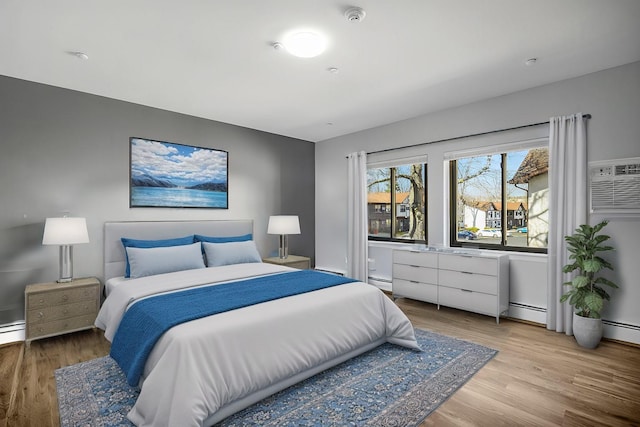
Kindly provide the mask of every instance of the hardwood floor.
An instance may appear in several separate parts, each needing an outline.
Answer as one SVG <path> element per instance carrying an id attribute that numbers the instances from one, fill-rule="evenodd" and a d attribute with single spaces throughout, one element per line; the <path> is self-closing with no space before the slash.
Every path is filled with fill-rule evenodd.
<path id="1" fill-rule="evenodd" d="M 398 304 L 417 327 L 468 340 L 500 350 L 498 355 L 424 421 L 421 426 L 558 426 L 640 426 L 640 348 L 604 340 L 595 351 L 579 348 L 573 338 L 532 325 L 504 319 L 497 326 L 493 318 L 446 308 L 438 311 L 433 305 L 400 298 Z M 36 341 L 25 352 L 23 342 L 0 347 L 0 426 L 59 426 L 54 369 L 105 355 L 109 352 L 109 344 L 99 331 L 92 330 Z"/>

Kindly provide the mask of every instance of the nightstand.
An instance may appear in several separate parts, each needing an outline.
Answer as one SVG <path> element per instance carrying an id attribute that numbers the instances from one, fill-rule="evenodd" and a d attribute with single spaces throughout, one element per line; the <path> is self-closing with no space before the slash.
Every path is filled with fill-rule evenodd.
<path id="1" fill-rule="evenodd" d="M 101 285 L 98 279 L 93 277 L 77 279 L 66 283 L 51 282 L 27 285 L 25 289 L 25 340 L 28 348 L 32 340 L 93 328 L 99 310 Z"/>
<path id="2" fill-rule="evenodd" d="M 290 255 L 288 257 L 283 259 L 278 257 L 274 257 L 264 258 L 262 262 L 280 265 L 301 269 L 311 269 L 310 258 L 302 256 Z"/>

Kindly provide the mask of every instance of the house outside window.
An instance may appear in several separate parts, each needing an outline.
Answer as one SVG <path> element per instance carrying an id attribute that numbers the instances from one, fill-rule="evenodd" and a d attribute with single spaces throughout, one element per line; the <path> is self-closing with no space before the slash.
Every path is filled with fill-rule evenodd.
<path id="1" fill-rule="evenodd" d="M 509 250 L 531 252 L 546 252 L 549 226 L 548 219 L 548 150 L 545 146 L 511 151 L 498 152 L 458 158 L 450 162 L 451 192 L 451 246 L 468 246 L 490 249 Z M 476 237 L 470 239 L 464 231 L 471 231 Z"/>
<path id="2" fill-rule="evenodd" d="M 368 232 L 369 240 L 385 241 L 426 242 L 426 163 L 400 165 L 392 167 L 374 168 L 368 168 L 367 184 L 368 190 L 367 198 L 368 208 Z"/>

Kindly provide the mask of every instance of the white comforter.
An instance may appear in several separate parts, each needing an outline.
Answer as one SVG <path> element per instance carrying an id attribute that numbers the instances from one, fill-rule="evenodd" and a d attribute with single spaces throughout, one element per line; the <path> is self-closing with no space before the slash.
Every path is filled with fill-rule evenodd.
<path id="1" fill-rule="evenodd" d="M 374 343 L 386 341 L 417 349 L 412 325 L 396 305 L 377 288 L 359 282 L 337 286 L 206 317 L 173 327 L 160 338 L 146 362 L 139 398 L 128 416 L 138 426 L 198 426 L 221 419 L 215 415 L 222 408 L 240 399 L 309 370 Z M 256 263 L 202 269 L 135 279 L 115 289 L 104 302 L 95 324 L 105 331 L 105 336 L 111 341 L 128 306 L 133 302 L 152 294 L 202 284 L 226 281 L 292 270 L 286 267 Z"/>

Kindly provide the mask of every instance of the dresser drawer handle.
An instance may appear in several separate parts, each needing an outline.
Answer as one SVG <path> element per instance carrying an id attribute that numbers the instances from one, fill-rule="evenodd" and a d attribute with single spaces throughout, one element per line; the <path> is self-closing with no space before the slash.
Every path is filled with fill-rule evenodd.
<path id="1" fill-rule="evenodd" d="M 39 312 L 38 315 L 39 318 L 43 318 L 44 317 L 44 313 L 43 312 Z"/>
<path id="2" fill-rule="evenodd" d="M 475 273 L 472 272 L 462 271 L 460 271 L 460 273 L 465 274 L 471 275 Z"/>
<path id="3" fill-rule="evenodd" d="M 410 283 L 417 284 L 421 282 L 418 281 L 410 280 Z"/>
<path id="4" fill-rule="evenodd" d="M 464 289 L 460 289 L 462 292 L 473 293 L 473 291 L 471 290 Z"/>
<path id="5" fill-rule="evenodd" d="M 62 301 L 66 302 L 69 299 L 67 294 L 64 294 L 62 297 Z"/>
<path id="6" fill-rule="evenodd" d="M 42 297 L 39 301 L 40 304 L 43 304 L 44 303 L 44 299 Z"/>
<path id="7" fill-rule="evenodd" d="M 64 315 L 68 314 L 69 310 L 68 309 L 64 309 L 63 312 L 63 314 L 66 314 Z"/>

